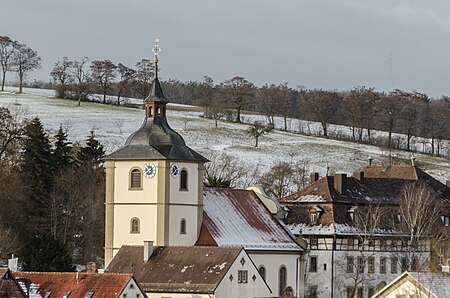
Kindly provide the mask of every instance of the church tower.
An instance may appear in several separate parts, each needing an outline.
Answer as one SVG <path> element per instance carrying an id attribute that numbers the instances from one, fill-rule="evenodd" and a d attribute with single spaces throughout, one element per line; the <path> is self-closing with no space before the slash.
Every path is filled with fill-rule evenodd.
<path id="1" fill-rule="evenodd" d="M 124 147 L 114 152 L 106 157 L 106 203 L 105 226 L 105 268 L 109 264 L 122 245 L 142 245 L 143 241 L 154 241 L 154 245 L 161 246 L 192 246 L 197 241 L 203 217 L 203 164 L 208 160 L 187 146 L 182 137 L 169 126 L 166 116 L 166 106 L 168 102 L 163 93 L 158 77 L 158 55 L 160 51 L 158 38 L 153 50 L 155 67 L 155 77 L 152 83 L 150 93 L 144 101 L 145 116 L 142 126 L 127 139 Z"/>

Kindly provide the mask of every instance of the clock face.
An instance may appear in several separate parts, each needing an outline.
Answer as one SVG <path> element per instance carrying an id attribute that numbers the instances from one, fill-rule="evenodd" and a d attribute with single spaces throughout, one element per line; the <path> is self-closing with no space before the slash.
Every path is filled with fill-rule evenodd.
<path id="1" fill-rule="evenodd" d="M 172 177 L 174 178 L 178 176 L 180 171 L 179 168 L 178 164 L 173 164 L 172 163 L 170 172 Z"/>
<path id="2" fill-rule="evenodd" d="M 146 163 L 144 167 L 144 176 L 147 178 L 153 178 L 155 176 L 156 172 L 156 166 L 152 163 Z"/>

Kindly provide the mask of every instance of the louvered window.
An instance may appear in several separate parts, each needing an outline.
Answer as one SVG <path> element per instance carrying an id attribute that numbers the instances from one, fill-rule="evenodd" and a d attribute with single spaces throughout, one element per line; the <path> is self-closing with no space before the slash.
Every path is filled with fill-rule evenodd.
<path id="1" fill-rule="evenodd" d="M 188 181 L 187 183 L 188 176 L 187 178 L 188 174 L 187 172 L 184 168 L 180 173 L 180 190 L 188 190 Z"/>
<path id="2" fill-rule="evenodd" d="M 131 171 L 130 184 L 130 188 L 133 189 L 140 189 L 142 188 L 141 181 L 142 174 L 140 170 L 138 169 L 134 169 Z"/>

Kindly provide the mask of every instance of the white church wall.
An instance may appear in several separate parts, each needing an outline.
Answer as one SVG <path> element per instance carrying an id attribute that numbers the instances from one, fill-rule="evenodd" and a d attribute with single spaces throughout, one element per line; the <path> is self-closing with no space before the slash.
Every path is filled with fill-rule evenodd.
<path id="1" fill-rule="evenodd" d="M 157 213 L 156 205 L 114 205 L 114 232 L 113 236 L 114 250 L 114 256 L 122 245 L 142 245 L 144 240 L 156 240 L 156 227 L 155 220 Z M 139 233 L 131 233 L 131 218 L 138 218 L 140 223 L 140 228 Z"/>
<path id="2" fill-rule="evenodd" d="M 297 296 L 297 287 L 298 283 L 303 278 L 296 279 L 298 278 L 297 267 L 297 263 L 300 255 L 296 254 L 283 253 L 277 252 L 270 253 L 266 252 L 248 252 L 250 256 L 257 268 L 264 266 L 266 270 L 266 277 L 265 279 L 275 297 L 277 297 L 279 292 L 279 272 L 281 267 L 285 266 L 287 270 L 287 281 L 286 286 L 291 286 L 294 291 L 294 295 Z M 303 284 L 303 281 L 300 282 Z"/>
<path id="3" fill-rule="evenodd" d="M 198 163 L 175 162 L 171 162 L 171 164 L 177 164 L 181 173 L 182 168 L 183 169 L 187 170 L 187 181 L 188 185 L 187 190 L 180 190 L 180 174 L 175 177 L 171 176 L 170 179 L 170 189 L 171 203 L 182 204 L 198 204 L 198 194 L 199 189 L 198 178 Z"/>
<path id="4" fill-rule="evenodd" d="M 189 206 L 171 205 L 169 208 L 169 237 L 170 245 L 174 245 L 191 246 L 195 244 L 198 238 L 197 230 L 198 226 L 198 216 L 199 208 L 195 206 Z M 181 219 L 184 219 L 186 224 L 186 233 L 184 234 L 181 233 Z"/>

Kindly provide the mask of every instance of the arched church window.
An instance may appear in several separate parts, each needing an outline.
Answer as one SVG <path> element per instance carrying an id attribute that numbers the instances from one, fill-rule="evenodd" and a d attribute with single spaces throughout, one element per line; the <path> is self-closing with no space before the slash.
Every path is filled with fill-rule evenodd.
<path id="1" fill-rule="evenodd" d="M 130 224 L 130 233 L 140 233 L 140 222 L 139 218 L 134 217 L 134 218 L 131 219 Z"/>
<path id="2" fill-rule="evenodd" d="M 188 190 L 188 174 L 186 169 L 182 169 L 180 173 L 180 190 Z"/>
<path id="3" fill-rule="evenodd" d="M 152 107 L 150 107 L 152 106 L 148 107 L 148 117 L 152 117 Z"/>
<path id="4" fill-rule="evenodd" d="M 136 168 L 135 168 L 131 170 L 130 175 L 130 189 L 142 189 L 142 172 L 140 169 Z"/>
<path id="5" fill-rule="evenodd" d="M 180 221 L 180 234 L 186 234 L 186 221 L 183 217 Z"/>
<path id="6" fill-rule="evenodd" d="M 279 270 L 279 296 L 282 297 L 283 297 L 285 288 L 286 288 L 287 284 L 287 271 L 285 266 L 281 266 Z"/>
<path id="7" fill-rule="evenodd" d="M 258 270 L 260 274 L 264 281 L 266 278 L 266 269 L 262 264 L 258 269 Z"/>

